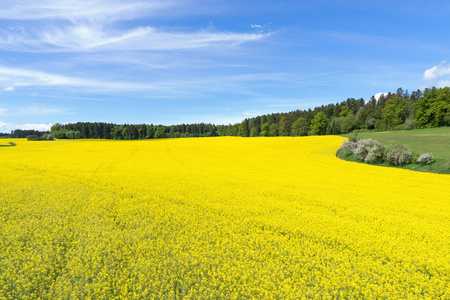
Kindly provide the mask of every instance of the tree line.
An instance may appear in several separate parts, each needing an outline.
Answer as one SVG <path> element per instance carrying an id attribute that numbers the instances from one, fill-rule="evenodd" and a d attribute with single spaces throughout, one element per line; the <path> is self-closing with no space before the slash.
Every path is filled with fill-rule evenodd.
<path id="1" fill-rule="evenodd" d="M 50 134 L 50 131 L 27 130 L 18 129 L 14 130 L 12 130 L 10 134 L 6 133 L 0 133 L 0 138 L 25 138 L 29 136 L 33 136 L 42 137 L 46 134 Z"/>
<path id="2" fill-rule="evenodd" d="M 299 136 L 328 134 L 333 135 L 347 133 L 357 130 L 369 130 L 382 131 L 445 126 L 450 126 L 450 87 L 438 88 L 434 87 L 423 91 L 418 90 L 411 93 L 400 88 L 394 93 L 383 94 L 376 100 L 374 96 L 367 102 L 362 99 L 349 98 L 345 101 L 305 110 L 297 110 L 286 113 L 273 113 L 245 119 L 240 123 L 226 125 L 204 124 L 186 124 L 166 126 L 161 125 L 133 124 L 89 123 L 83 122 L 67 124 L 55 124 L 51 129 L 52 135 L 56 138 L 85 138 L 122 139 L 126 140 L 135 139 L 169 138 L 190 137 L 231 136 L 253 137 L 258 136 Z"/>
<path id="3" fill-rule="evenodd" d="M 143 139 L 172 138 L 189 137 L 206 137 L 223 135 L 221 130 L 224 126 L 203 123 L 197 124 L 187 124 L 166 126 L 162 125 L 132 124 L 125 124 L 119 125 L 110 123 L 88 122 L 77 122 L 79 123 L 61 124 L 57 123 L 51 127 L 51 133 L 55 138 L 62 139 L 78 139 L 83 138 L 128 140 Z"/>
<path id="4" fill-rule="evenodd" d="M 56 124 L 51 127 L 51 133 L 55 138 L 64 139 L 111 139 L 126 140 L 168 138 L 192 137 L 229 136 L 254 137 L 259 136 L 283 136 L 332 135 L 348 133 L 357 130 L 369 130 L 382 131 L 445 126 L 450 126 L 450 87 L 438 88 L 434 87 L 423 91 L 418 90 L 411 93 L 400 88 L 394 93 L 383 94 L 377 100 L 374 96 L 367 102 L 362 98 L 358 99 L 350 98 L 344 101 L 304 110 L 297 110 L 286 113 L 273 113 L 245 119 L 240 123 L 224 125 L 206 124 L 207 123 L 172 125 L 168 126 L 149 124 L 117 124 L 98 122 L 82 122 L 66 124 Z M 43 136 L 46 132 L 31 130 L 14 130 L 9 137 L 22 138 L 31 135 Z"/>

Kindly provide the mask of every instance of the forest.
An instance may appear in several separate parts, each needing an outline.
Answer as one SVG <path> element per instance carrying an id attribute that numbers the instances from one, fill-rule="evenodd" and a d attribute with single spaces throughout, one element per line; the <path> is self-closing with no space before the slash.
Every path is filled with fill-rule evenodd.
<path id="1" fill-rule="evenodd" d="M 306 110 L 297 110 L 286 113 L 273 113 L 245 119 L 240 123 L 224 125 L 206 124 L 207 123 L 172 125 L 168 126 L 149 124 L 117 124 L 98 122 L 82 122 L 66 124 L 57 123 L 51 127 L 51 134 L 57 139 L 112 139 L 125 140 L 190 137 L 231 136 L 253 137 L 260 136 L 295 136 L 344 134 L 357 130 L 369 130 L 380 131 L 403 130 L 418 128 L 428 128 L 444 126 L 450 126 L 450 87 L 438 88 L 434 87 L 423 91 L 418 90 L 411 93 L 400 88 L 394 93 L 383 94 L 376 100 L 374 96 L 369 100 L 349 98 L 345 101 L 321 106 Z M 24 137 L 30 134 L 41 136 L 47 132 L 40 132 L 25 130 L 14 130 L 10 136 L 15 138 Z"/>
<path id="2" fill-rule="evenodd" d="M 28 130 L 17 129 L 12 131 L 11 132 L 10 134 L 6 133 L 0 133 L 0 138 L 25 138 L 29 136 L 36 136 L 41 137 L 45 135 L 46 134 L 50 134 L 50 132 L 48 131 Z"/>

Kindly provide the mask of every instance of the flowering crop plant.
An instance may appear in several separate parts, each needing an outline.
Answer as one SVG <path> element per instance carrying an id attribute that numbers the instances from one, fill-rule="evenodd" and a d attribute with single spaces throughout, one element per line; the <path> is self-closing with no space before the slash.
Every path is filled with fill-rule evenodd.
<path id="1" fill-rule="evenodd" d="M 0 143 L 14 142 L 16 147 L 0 147 L 0 299 L 349 299 L 450 299 L 450 176 L 346 162 L 334 156 L 344 138 L 336 136 L 259 138 L 220 137 L 131 141 L 96 140 L 66 140 L 29 142 L 24 139 L 4 140 Z"/>

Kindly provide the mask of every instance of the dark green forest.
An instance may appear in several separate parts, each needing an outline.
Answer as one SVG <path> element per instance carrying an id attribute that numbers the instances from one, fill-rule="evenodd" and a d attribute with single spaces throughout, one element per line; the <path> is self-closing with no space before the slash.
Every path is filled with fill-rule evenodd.
<path id="1" fill-rule="evenodd" d="M 41 137 L 45 135 L 46 134 L 50 134 L 50 132 L 48 131 L 27 130 L 26 130 L 17 129 L 12 131 L 11 132 L 10 134 L 4 133 L 0 133 L 0 138 L 25 138 L 29 136 L 36 136 Z"/>
<path id="2" fill-rule="evenodd" d="M 286 113 L 274 113 L 246 119 L 240 123 L 224 125 L 206 124 L 185 124 L 168 126 L 148 124 L 119 124 L 91 122 L 82 122 L 66 124 L 55 124 L 51 129 L 51 133 L 55 138 L 64 139 L 115 139 L 124 140 L 166 138 L 193 137 L 228 136 L 254 137 L 259 136 L 286 136 L 329 135 L 345 134 L 357 130 L 371 130 L 378 131 L 405 130 L 417 128 L 428 128 L 444 126 L 450 126 L 450 87 L 438 88 L 434 87 L 423 91 L 418 90 L 411 93 L 400 88 L 394 93 L 384 94 L 377 100 L 373 97 L 369 100 L 349 98 L 345 101 L 326 105 L 306 110 L 297 110 Z M 16 135 L 24 133 L 16 131 L 12 133 L 14 137 L 26 137 Z M 43 132 L 37 135 L 43 136 Z"/>

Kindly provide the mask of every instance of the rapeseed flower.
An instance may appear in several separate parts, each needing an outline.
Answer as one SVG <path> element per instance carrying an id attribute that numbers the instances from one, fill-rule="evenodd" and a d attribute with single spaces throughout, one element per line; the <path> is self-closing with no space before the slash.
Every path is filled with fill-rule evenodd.
<path id="1" fill-rule="evenodd" d="M 73 299 L 213 299 L 324 299 L 331 298 L 358 299 L 416 299 L 450 299 L 450 176 L 430 174 L 342 161 L 334 156 L 344 138 L 333 136 L 291 138 L 248 138 L 226 137 L 129 141 L 95 140 L 60 140 L 52 142 L 28 142 L 24 139 L 10 140 L 18 146 L 0 148 L 0 299 L 68 298 Z"/>

